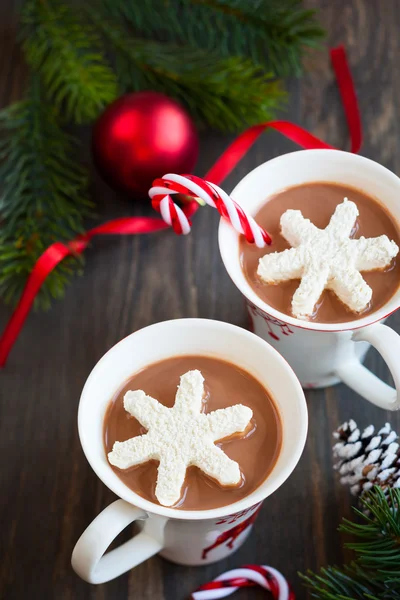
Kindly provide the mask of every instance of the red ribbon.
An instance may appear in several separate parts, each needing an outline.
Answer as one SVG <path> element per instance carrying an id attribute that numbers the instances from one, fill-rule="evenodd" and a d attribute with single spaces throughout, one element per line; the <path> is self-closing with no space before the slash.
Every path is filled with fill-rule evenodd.
<path id="1" fill-rule="evenodd" d="M 47 277 L 62 260 L 69 255 L 81 254 L 94 236 L 115 234 L 122 235 L 133 235 L 154 232 L 164 229 L 168 226 L 160 219 L 148 217 L 128 217 L 110 221 L 90 230 L 67 243 L 56 242 L 44 251 L 37 261 L 28 279 L 18 304 L 7 325 L 0 339 L 0 367 L 4 366 L 8 356 L 28 315 L 38 291 Z M 305 149 L 330 149 L 334 148 L 302 128 L 287 121 L 273 121 L 251 127 L 238 136 L 206 174 L 204 178 L 218 185 L 226 178 L 266 128 L 273 128 Z M 343 103 L 351 140 L 351 152 L 357 153 L 361 147 L 362 139 L 361 122 L 356 95 L 344 48 L 341 46 L 330 50 L 331 60 Z M 184 208 L 188 216 L 193 215 L 199 206 L 195 203 L 191 203 Z"/>

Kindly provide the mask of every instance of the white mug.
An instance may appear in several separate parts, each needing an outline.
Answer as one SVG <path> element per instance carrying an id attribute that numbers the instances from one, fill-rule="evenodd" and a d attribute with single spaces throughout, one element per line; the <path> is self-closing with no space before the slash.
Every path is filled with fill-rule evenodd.
<path id="1" fill-rule="evenodd" d="M 92 468 L 99 477 L 120 499 L 109 506 L 92 522 L 79 539 L 72 554 L 72 565 L 77 574 L 90 583 L 102 583 L 112 579 L 141 563 L 156 553 L 171 561 L 185 565 L 203 565 L 222 559 L 236 550 L 247 537 L 263 500 L 281 486 L 291 473 L 299 460 L 305 443 L 307 430 L 307 410 L 303 391 L 293 371 L 277 351 L 260 338 L 245 330 L 223 322 L 199 319 L 182 319 L 159 323 L 133 333 L 113 347 L 94 367 L 83 389 L 79 405 L 78 420 L 79 435 L 84 452 Z M 228 361 L 249 372 L 268 389 L 277 406 L 282 422 L 282 447 L 277 461 L 272 471 L 261 486 L 242 500 L 216 509 L 188 511 L 161 506 L 144 499 L 125 485 L 109 465 L 103 443 L 103 422 L 107 407 L 115 392 L 132 374 L 157 361 L 180 355 L 207 355 Z M 121 531 L 134 520 L 142 523 L 142 530 L 128 542 L 107 553 L 106 549 Z"/>
<path id="2" fill-rule="evenodd" d="M 221 220 L 219 231 L 219 242 L 222 258 L 229 275 L 246 300 L 253 331 L 274 346 L 286 359 L 294 370 L 304 388 L 316 388 L 329 386 L 342 381 L 372 403 L 389 410 L 400 409 L 400 335 L 381 322 L 400 307 L 400 287 L 391 299 L 381 308 L 357 320 L 344 323 L 327 324 L 316 322 L 306 322 L 280 312 L 265 303 L 250 286 L 242 270 L 239 259 L 239 236 L 226 220 Z M 400 224 L 400 179 L 386 168 L 366 158 L 350 153 L 334 150 L 303 150 L 280 156 L 263 164 L 249 173 L 233 190 L 232 197 L 253 216 L 268 197 L 292 186 L 315 182 L 331 182 L 352 186 L 379 200 Z M 386 384 L 361 364 L 371 343 L 378 350 L 388 365 L 394 380 L 396 389 Z"/>

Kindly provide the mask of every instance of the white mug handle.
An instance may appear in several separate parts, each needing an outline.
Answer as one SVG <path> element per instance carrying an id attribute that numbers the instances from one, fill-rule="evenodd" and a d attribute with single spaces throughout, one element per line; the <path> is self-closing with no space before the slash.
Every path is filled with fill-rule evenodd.
<path id="1" fill-rule="evenodd" d="M 360 362 L 356 357 L 337 368 L 336 373 L 342 381 L 370 402 L 386 410 L 398 410 L 400 406 L 400 336 L 388 326 L 378 323 L 355 331 L 352 336 L 353 342 L 364 341 L 369 343 L 378 350 L 389 368 L 395 384 L 395 389 L 382 381 L 364 366 Z"/>
<path id="2" fill-rule="evenodd" d="M 146 512 L 120 499 L 111 504 L 99 514 L 83 533 L 76 544 L 72 554 L 71 562 L 74 570 L 81 578 L 92 584 L 98 584 L 106 582 L 115 578 L 143 562 L 161 550 L 163 546 L 163 532 L 166 520 L 149 517 Z M 146 528 L 127 542 L 105 554 L 108 547 L 120 532 L 133 521 L 147 519 L 152 522 L 152 527 Z M 148 533 L 146 529 L 152 529 Z"/>

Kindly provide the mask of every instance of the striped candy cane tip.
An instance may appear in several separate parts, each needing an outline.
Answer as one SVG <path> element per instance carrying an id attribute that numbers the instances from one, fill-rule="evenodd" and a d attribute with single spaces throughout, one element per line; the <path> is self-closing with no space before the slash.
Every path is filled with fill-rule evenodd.
<path id="1" fill-rule="evenodd" d="M 271 245 L 272 241 L 272 239 L 270 235 L 269 235 L 267 231 L 263 230 L 262 235 L 264 240 L 267 245 Z"/>

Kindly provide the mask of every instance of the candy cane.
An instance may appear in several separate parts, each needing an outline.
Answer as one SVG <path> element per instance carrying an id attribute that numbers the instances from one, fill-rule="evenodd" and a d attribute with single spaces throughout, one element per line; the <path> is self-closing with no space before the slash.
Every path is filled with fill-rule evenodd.
<path id="1" fill-rule="evenodd" d="M 286 580 L 280 572 L 271 567 L 263 565 L 246 565 L 246 566 L 226 572 L 219 576 L 211 582 L 205 584 L 192 594 L 191 600 L 215 600 L 226 597 L 242 587 L 259 586 L 271 592 L 273 600 L 295 600 L 295 596 Z"/>
<path id="2" fill-rule="evenodd" d="M 217 185 L 193 175 L 166 174 L 161 178 L 155 180 L 149 192 L 153 207 L 160 213 L 164 221 L 173 228 L 176 233 L 185 235 L 190 232 L 191 224 L 184 212 L 171 198 L 172 194 L 183 194 L 195 198 L 199 198 L 212 207 L 217 209 L 221 216 L 227 219 L 238 233 L 245 235 L 247 241 L 261 248 L 272 242 L 268 233 L 256 223 L 254 219 L 249 215 L 225 192 Z"/>

